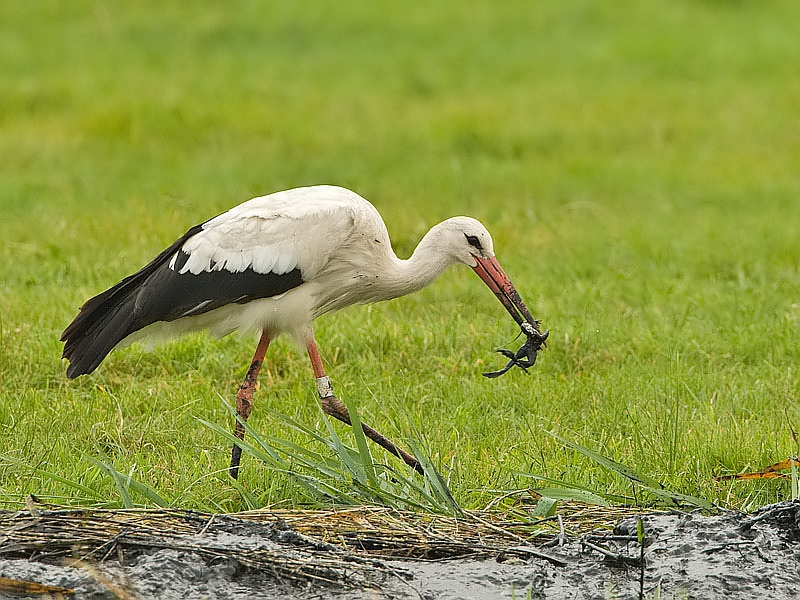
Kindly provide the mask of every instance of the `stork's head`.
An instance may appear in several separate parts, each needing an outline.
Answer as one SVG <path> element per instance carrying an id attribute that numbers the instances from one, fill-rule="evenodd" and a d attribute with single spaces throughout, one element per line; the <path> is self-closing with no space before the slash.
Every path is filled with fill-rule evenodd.
<path id="1" fill-rule="evenodd" d="M 476 219 L 469 217 L 452 217 L 439 225 L 445 230 L 444 241 L 447 249 L 454 259 L 475 268 L 477 259 L 494 257 L 493 241 L 487 229 Z"/>
<path id="2" fill-rule="evenodd" d="M 538 331 L 537 323 L 495 257 L 492 238 L 487 229 L 478 220 L 468 217 L 453 217 L 440 224 L 441 232 L 440 244 L 456 260 L 470 266 L 493 292 L 518 324 L 529 323 Z"/>

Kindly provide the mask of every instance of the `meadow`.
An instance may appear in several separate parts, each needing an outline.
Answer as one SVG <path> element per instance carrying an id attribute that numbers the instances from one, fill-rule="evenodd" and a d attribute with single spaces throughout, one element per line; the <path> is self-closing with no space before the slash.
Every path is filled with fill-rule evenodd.
<path id="1" fill-rule="evenodd" d="M 761 468 L 797 453 L 800 424 L 800 50 L 794 1 L 683 0 L 662 4 L 633 0 L 611 3 L 571 0 L 555 3 L 221 3 L 10 2 L 4 5 L 0 47 L 0 506 L 18 508 L 29 493 L 54 504 L 124 505 L 107 465 L 178 507 L 227 512 L 260 505 L 297 506 L 315 502 L 292 478 L 245 455 L 238 488 L 227 477 L 228 440 L 202 421 L 230 428 L 228 409 L 251 358 L 255 339 L 193 335 L 152 350 L 138 345 L 114 352 L 92 376 L 67 381 L 59 336 L 84 301 L 136 270 L 190 227 L 247 199 L 289 187 L 325 183 L 347 186 L 372 201 L 384 216 L 398 255 L 406 258 L 429 226 L 454 214 L 474 215 L 492 231 L 498 257 L 533 312 L 551 332 L 548 348 L 528 375 L 518 369 L 492 381 L 480 375 L 505 363 L 495 347 L 516 348 L 514 323 L 469 269 L 457 268 L 417 295 L 323 317 L 316 325 L 317 339 L 337 393 L 357 407 L 364 420 L 403 444 L 421 443 L 462 507 L 482 508 L 500 496 L 553 480 L 593 491 L 631 497 L 630 483 L 562 441 L 581 444 L 653 478 L 671 490 L 744 511 L 792 496 L 789 480 L 719 481 L 717 476 Z M 255 430 L 308 447 L 321 447 L 285 419 L 325 432 L 306 355 L 284 339 L 270 347 L 250 423 Z M 373 447 L 376 462 L 391 460 Z"/>

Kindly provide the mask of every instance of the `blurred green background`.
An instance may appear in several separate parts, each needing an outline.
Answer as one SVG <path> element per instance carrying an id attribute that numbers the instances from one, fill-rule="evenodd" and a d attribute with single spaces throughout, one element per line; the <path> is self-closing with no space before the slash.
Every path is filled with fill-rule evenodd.
<path id="1" fill-rule="evenodd" d="M 328 182 L 349 187 L 371 200 L 383 214 L 400 257 L 407 256 L 430 225 L 455 213 L 476 216 L 493 232 L 498 256 L 536 316 L 552 331 L 550 345 L 529 377 L 519 372 L 488 382 L 479 373 L 503 364 L 492 348 L 513 342 L 514 329 L 494 299 L 467 270 L 456 270 L 419 295 L 322 319 L 317 334 L 337 390 L 352 397 L 371 423 L 391 434 L 396 423 L 415 422 L 431 452 L 449 472 L 458 500 L 476 507 L 500 491 L 526 485 L 515 473 L 534 473 L 625 494 L 628 487 L 543 434 L 546 429 L 600 450 L 685 492 L 742 508 L 787 497 L 786 482 L 720 483 L 713 476 L 765 466 L 798 452 L 798 322 L 800 318 L 800 13 L 795 2 L 731 0 L 625 1 L 606 3 L 571 0 L 539 3 L 341 3 L 5 2 L 0 20 L 0 439 L 0 500 L 13 504 L 31 492 L 71 502 L 74 491 L 39 473 L 37 466 L 113 497 L 113 488 L 83 456 L 104 454 L 123 472 L 131 470 L 177 504 L 227 510 L 240 507 L 237 493 L 217 471 L 227 463 L 227 443 L 198 425 L 195 416 L 225 423 L 221 398 L 231 400 L 252 354 L 251 339 L 191 337 L 149 353 L 138 347 L 114 353 L 93 376 L 67 382 L 58 337 L 84 300 L 134 271 L 191 226 L 253 196 L 296 186 Z M 310 423 L 318 418 L 307 360 L 287 343 L 273 346 L 251 423 L 277 434 L 271 408 Z M 293 490 L 250 461 L 243 474 L 264 504 L 293 499 Z"/>

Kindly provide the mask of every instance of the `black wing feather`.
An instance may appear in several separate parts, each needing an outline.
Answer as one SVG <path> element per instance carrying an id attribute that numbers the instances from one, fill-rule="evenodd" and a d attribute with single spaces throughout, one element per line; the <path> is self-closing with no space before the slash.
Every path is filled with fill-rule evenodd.
<path id="1" fill-rule="evenodd" d="M 279 295 L 303 283 L 299 268 L 284 274 L 259 273 L 250 268 L 240 272 L 231 272 L 224 269 L 181 274 L 180 271 L 190 255 L 179 249 L 176 261 L 172 268 L 165 265 L 155 271 L 140 288 L 136 297 L 135 312 L 148 320 L 140 328 L 157 321 L 173 321 L 180 318 L 198 315 L 232 303 L 244 304 L 253 300 Z"/>
<path id="2" fill-rule="evenodd" d="M 155 322 L 176 320 L 184 317 L 195 316 L 232 303 L 243 304 L 253 300 L 279 295 L 304 283 L 298 268 L 284 274 L 258 273 L 251 268 L 235 273 L 222 269 L 197 274 L 187 273 L 181 274 L 180 270 L 190 256 L 181 249 L 187 240 L 202 230 L 202 224 L 192 228 L 139 271 L 127 277 L 111 288 L 87 301 L 71 324 L 64 331 L 60 339 L 65 343 L 63 355 L 70 363 L 66 375 L 71 378 L 92 372 L 116 345 L 131 334 Z M 177 252 L 175 263 L 170 268 L 170 263 Z"/>

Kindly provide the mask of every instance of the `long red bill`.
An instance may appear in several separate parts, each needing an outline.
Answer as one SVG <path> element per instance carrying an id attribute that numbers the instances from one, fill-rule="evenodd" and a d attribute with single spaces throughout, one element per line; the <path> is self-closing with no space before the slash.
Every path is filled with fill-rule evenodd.
<path id="1" fill-rule="evenodd" d="M 526 322 L 532 325 L 538 333 L 538 322 L 532 315 L 512 283 L 499 264 L 495 257 L 486 258 L 480 257 L 475 257 L 477 262 L 473 268 L 478 275 L 497 297 L 515 321 L 521 326 Z"/>
<path id="2" fill-rule="evenodd" d="M 525 343 L 515 353 L 505 349 L 497 349 L 497 352 L 509 359 L 508 363 L 500 370 L 483 373 L 484 377 L 493 378 L 498 377 L 509 371 L 513 366 L 517 366 L 527 373 L 527 369 L 534 365 L 539 350 L 546 345 L 546 341 L 549 335 L 549 330 L 542 333 L 539 328 L 539 322 L 535 320 L 508 277 L 494 257 L 488 258 L 476 258 L 476 264 L 473 268 L 476 272 L 497 297 L 518 324 L 526 338 Z"/>

